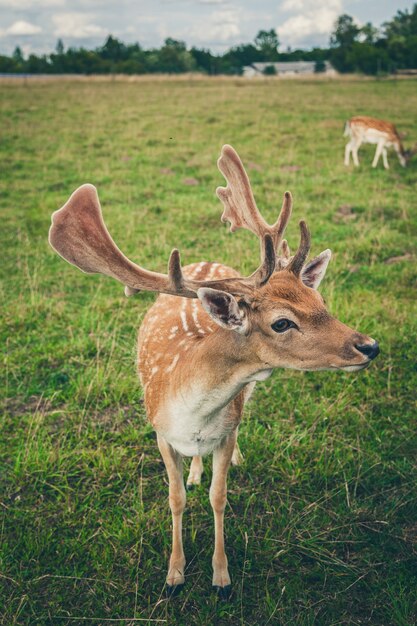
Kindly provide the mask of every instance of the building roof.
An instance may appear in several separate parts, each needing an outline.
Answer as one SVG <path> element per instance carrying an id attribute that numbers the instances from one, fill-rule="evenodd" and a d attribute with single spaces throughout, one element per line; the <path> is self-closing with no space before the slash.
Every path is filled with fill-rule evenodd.
<path id="1" fill-rule="evenodd" d="M 314 70 L 315 62 L 309 61 L 298 61 L 294 62 L 257 62 L 250 64 L 256 69 L 262 72 L 266 67 L 273 66 L 278 71 L 299 71 Z"/>
<path id="2" fill-rule="evenodd" d="M 290 61 L 288 62 L 255 62 L 248 66 L 244 67 L 244 71 L 251 70 L 262 74 L 267 67 L 274 67 L 276 73 L 290 72 L 299 73 L 309 72 L 313 73 L 315 70 L 316 61 Z M 327 71 L 333 69 L 330 63 L 326 60 L 325 65 Z"/>

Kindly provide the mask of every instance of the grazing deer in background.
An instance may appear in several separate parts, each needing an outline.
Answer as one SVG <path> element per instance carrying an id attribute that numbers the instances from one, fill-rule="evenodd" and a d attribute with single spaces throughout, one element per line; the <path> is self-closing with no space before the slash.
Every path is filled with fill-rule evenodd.
<path id="1" fill-rule="evenodd" d="M 379 159 L 382 154 L 384 168 L 389 169 L 387 154 L 387 148 L 393 147 L 396 152 L 401 165 L 405 167 L 409 159 L 415 151 L 411 150 L 405 151 L 402 144 L 401 139 L 395 127 L 392 123 L 374 118 L 365 116 L 355 116 L 346 122 L 344 136 L 349 136 L 350 139 L 345 148 L 345 165 L 349 166 L 351 152 L 355 166 L 359 166 L 358 151 L 362 143 L 377 144 L 375 155 L 372 163 L 372 167 L 376 167 Z"/>
<path id="2" fill-rule="evenodd" d="M 231 463 L 238 463 L 240 458 L 237 435 L 244 407 L 257 381 L 264 381 L 278 366 L 306 371 L 327 369 L 354 372 L 366 368 L 379 352 L 377 342 L 345 325 L 329 314 L 317 290 L 331 257 L 328 249 L 306 264 L 310 248 L 310 234 L 304 221 L 300 222 L 301 240 L 297 252 L 291 257 L 283 234 L 292 210 L 291 195 L 286 191 L 279 217 L 273 226 L 266 223 L 256 205 L 247 175 L 237 154 L 231 146 L 225 145 L 217 165 L 227 180 L 227 188 L 218 188 L 217 193 L 225 208 L 221 220 L 230 222 L 232 231 L 243 227 L 259 237 L 261 248 L 261 263 L 253 274 L 243 279 L 234 269 L 218 263 L 200 262 L 181 268 L 179 251 L 175 248 L 170 255 L 167 274 L 153 272 L 134 264 L 116 246 L 105 226 L 96 190 L 92 185 L 83 185 L 75 191 L 64 206 L 53 214 L 49 240 L 53 248 L 65 259 L 87 273 L 101 273 L 112 277 L 124 284 L 126 296 L 143 290 L 161 293 L 145 317 L 139 332 L 138 352 L 139 374 L 143 387 L 147 416 L 156 432 L 158 445 L 169 477 L 169 502 L 172 513 L 172 549 L 166 582 L 168 595 L 177 594 L 184 582 L 185 559 L 182 541 L 182 518 L 186 500 L 183 476 L 183 456 L 192 457 L 187 486 L 199 484 L 203 470 L 202 457 L 213 452 L 213 473 L 210 491 L 210 500 L 214 514 L 213 585 L 222 599 L 229 597 L 231 589 L 223 532 L 228 470 Z"/>

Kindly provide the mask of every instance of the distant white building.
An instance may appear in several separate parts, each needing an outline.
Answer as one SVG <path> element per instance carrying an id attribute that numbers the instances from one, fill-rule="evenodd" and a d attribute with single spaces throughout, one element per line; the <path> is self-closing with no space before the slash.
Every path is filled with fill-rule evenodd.
<path id="1" fill-rule="evenodd" d="M 311 61 L 298 61 L 294 62 L 256 62 L 243 68 L 243 77 L 249 77 L 264 76 L 269 73 L 284 76 L 282 75 L 290 76 L 314 74 L 315 70 L 315 62 Z M 336 75 L 337 73 L 329 62 L 326 60 L 324 72 L 321 74 L 332 75 Z M 268 70 L 270 68 L 274 68 L 274 70 Z"/>

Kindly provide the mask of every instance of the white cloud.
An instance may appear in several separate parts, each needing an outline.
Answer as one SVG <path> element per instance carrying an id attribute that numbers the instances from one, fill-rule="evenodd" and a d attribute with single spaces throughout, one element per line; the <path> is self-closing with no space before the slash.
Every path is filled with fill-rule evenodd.
<path id="1" fill-rule="evenodd" d="M 330 36 L 337 18 L 343 11 L 342 0 L 285 0 L 281 6 L 281 10 L 286 13 L 293 13 L 281 24 L 276 28 L 281 41 L 286 45 L 303 45 L 309 40 L 316 38 L 322 40 L 324 36 Z"/>
<path id="2" fill-rule="evenodd" d="M 239 16 L 237 10 L 225 8 L 221 10 L 215 11 L 210 15 L 204 19 L 204 23 L 200 23 L 191 30 L 191 33 L 195 38 L 203 43 L 218 42 L 226 43 L 235 41 L 241 33 L 239 21 Z"/>
<path id="3" fill-rule="evenodd" d="M 59 6 L 65 6 L 66 0 L 0 0 L 0 7 L 4 7 L 10 10 L 20 11 L 24 11 L 33 8 L 38 10 L 41 8 L 47 8 Z"/>
<path id="4" fill-rule="evenodd" d="M 284 1 L 280 7 L 282 11 L 287 12 L 301 11 L 305 9 L 306 1 L 304 0 L 284 0 Z"/>
<path id="5" fill-rule="evenodd" d="M 73 12 L 71 13 L 64 13 L 53 15 L 52 20 L 55 26 L 54 36 L 61 37 L 83 39 L 102 36 L 108 34 L 108 30 L 91 22 L 94 17 L 90 14 L 86 14 Z"/>
<path id="6" fill-rule="evenodd" d="M 4 31 L 6 35 L 13 36 L 27 36 L 39 34 L 43 30 L 39 26 L 23 20 L 20 20 L 15 22 Z"/>

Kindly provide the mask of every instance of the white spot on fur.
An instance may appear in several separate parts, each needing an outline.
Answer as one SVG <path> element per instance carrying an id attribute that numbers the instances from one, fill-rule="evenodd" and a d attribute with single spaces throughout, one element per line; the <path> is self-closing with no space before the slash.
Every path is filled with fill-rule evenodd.
<path id="1" fill-rule="evenodd" d="M 188 331 L 188 326 L 186 314 L 186 310 L 187 300 L 184 298 L 181 306 L 180 315 L 184 331 Z"/>
<path id="2" fill-rule="evenodd" d="M 179 359 L 179 354 L 176 354 L 176 355 L 170 365 L 166 370 L 166 373 L 170 373 L 175 367 Z"/>
<path id="3" fill-rule="evenodd" d="M 205 334 L 199 322 L 198 317 L 198 307 L 199 305 L 198 300 L 193 300 L 192 305 L 192 317 L 195 324 L 199 333 Z"/>
<path id="4" fill-rule="evenodd" d="M 210 279 L 214 277 L 216 272 L 217 266 L 218 268 L 220 264 L 218 263 L 213 263 L 211 267 L 210 271 L 207 278 Z"/>

